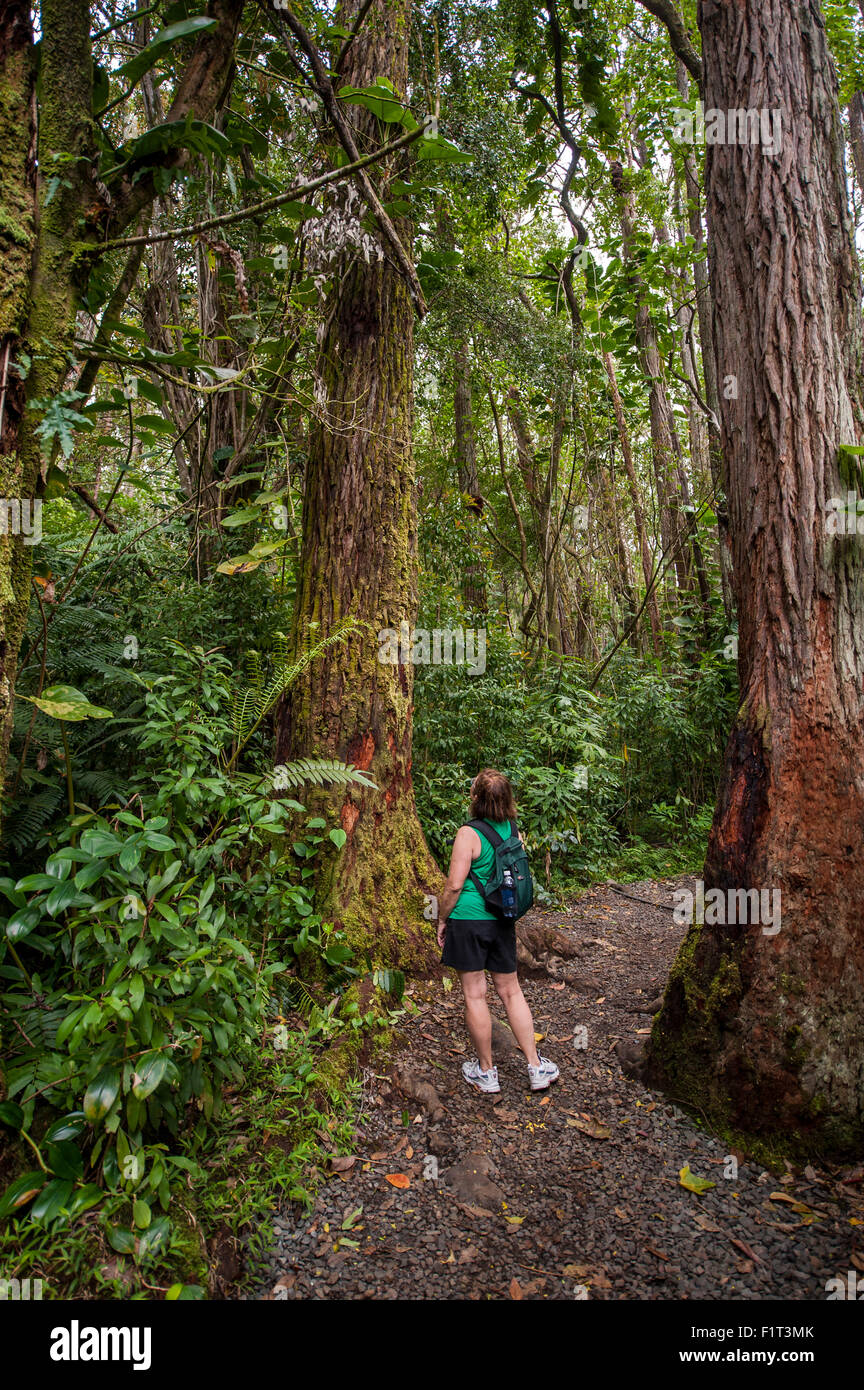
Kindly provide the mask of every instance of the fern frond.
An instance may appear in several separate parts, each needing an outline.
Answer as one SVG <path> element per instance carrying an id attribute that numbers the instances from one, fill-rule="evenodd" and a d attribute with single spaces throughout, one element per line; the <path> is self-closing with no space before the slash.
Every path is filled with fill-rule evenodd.
<path id="1" fill-rule="evenodd" d="M 320 654 L 332 645 L 343 640 L 360 625 L 355 617 L 350 616 L 341 621 L 332 631 L 312 645 L 305 641 L 299 654 L 291 658 L 287 640 L 282 633 L 276 635 L 274 646 L 274 670 L 266 685 L 253 686 L 235 696 L 232 712 L 232 729 L 236 738 L 236 746 L 228 767 L 235 762 L 241 750 L 279 699 Z"/>
<path id="2" fill-rule="evenodd" d="M 352 765 L 329 759 L 302 758 L 291 763 L 278 765 L 278 774 L 274 773 L 276 790 L 290 790 L 308 785 L 322 786 L 327 785 L 347 785 L 354 782 L 374 788 L 378 785 L 363 772 L 357 769 Z"/>

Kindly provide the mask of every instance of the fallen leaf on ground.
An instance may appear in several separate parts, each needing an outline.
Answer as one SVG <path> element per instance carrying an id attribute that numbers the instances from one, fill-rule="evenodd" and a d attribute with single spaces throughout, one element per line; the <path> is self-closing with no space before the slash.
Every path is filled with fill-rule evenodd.
<path id="1" fill-rule="evenodd" d="M 521 1300 L 523 1297 L 523 1291 L 518 1281 L 514 1275 L 509 1286 L 509 1292 L 511 1300 Z"/>
<path id="2" fill-rule="evenodd" d="M 552 990 L 559 991 L 563 991 L 565 988 L 565 984 L 562 982 L 558 983 L 550 983 L 548 987 Z"/>
<path id="3" fill-rule="evenodd" d="M 694 1223 L 701 1229 L 710 1233 L 719 1233 L 722 1228 L 707 1217 L 700 1213 L 694 1211 L 693 1216 Z"/>
<path id="4" fill-rule="evenodd" d="M 356 1156 L 331 1156 L 329 1160 L 330 1165 L 333 1171 L 337 1173 L 346 1172 L 352 1168 L 357 1161 Z"/>
<path id="5" fill-rule="evenodd" d="M 745 1255 L 748 1259 L 757 1263 L 764 1263 L 747 1243 L 739 1239 L 730 1237 L 731 1243 Z"/>
<path id="6" fill-rule="evenodd" d="M 593 1119 L 587 1120 L 568 1118 L 566 1122 L 567 1126 L 575 1128 L 589 1137 L 600 1140 L 605 1140 L 611 1138 L 611 1132 L 608 1127 Z"/>
<path id="7" fill-rule="evenodd" d="M 410 1178 L 404 1173 L 385 1174 L 385 1180 L 393 1186 L 399 1188 L 404 1189 L 410 1187 Z"/>
<path id="8" fill-rule="evenodd" d="M 505 1215 L 505 1219 L 509 1224 L 518 1226 L 521 1225 L 524 1220 L 524 1216 L 517 1216 Z"/>
<path id="9" fill-rule="evenodd" d="M 446 1260 L 442 1261 L 443 1264 L 451 1264 L 456 1263 L 456 1259 L 454 1254 L 452 1250 L 451 1250 Z"/>
<path id="10" fill-rule="evenodd" d="M 692 1172 L 687 1164 L 679 1172 L 679 1182 L 684 1188 L 697 1194 L 700 1194 L 716 1186 L 714 1182 L 700 1177 Z"/>
<path id="11" fill-rule="evenodd" d="M 668 1261 L 669 1259 L 668 1255 L 667 1255 L 650 1244 L 646 1244 L 644 1248 L 647 1252 L 664 1261 Z"/>

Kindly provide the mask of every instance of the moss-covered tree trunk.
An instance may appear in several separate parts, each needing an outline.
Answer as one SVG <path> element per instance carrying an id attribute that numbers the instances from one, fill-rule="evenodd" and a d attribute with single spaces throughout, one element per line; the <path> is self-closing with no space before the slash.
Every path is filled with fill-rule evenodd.
<path id="1" fill-rule="evenodd" d="M 32 497 L 35 479 L 25 475 L 25 446 L 23 435 L 26 430 L 24 384 L 14 365 L 18 360 L 27 321 L 32 256 L 35 237 L 35 119 L 34 96 L 35 69 L 32 61 L 30 11 L 28 0 L 11 0 L 0 9 L 0 255 L 4 269 L 0 289 L 0 494 L 4 499 Z M 31 567 L 30 550 L 19 536 L 0 535 L 0 751 L 4 765 L 10 737 L 17 654 L 27 614 Z"/>
<path id="2" fill-rule="evenodd" d="M 3 498 L 33 505 L 42 489 L 40 451 L 28 406 L 61 390 L 68 371 L 82 271 L 70 240 L 83 226 L 88 185 L 84 172 L 92 158 L 92 68 L 89 31 L 89 8 L 85 0 L 43 0 L 38 138 L 33 80 L 35 64 L 28 6 L 13 0 L 0 14 L 2 78 L 0 224 L 5 269 L 0 328 L 3 409 L 0 427 L 0 475 Z M 32 565 L 32 538 L 25 535 L 21 533 L 0 536 L 0 784 L 4 774 L 10 738 L 18 650 L 27 616 Z"/>
<path id="3" fill-rule="evenodd" d="M 415 625 L 417 601 L 417 538 L 415 485 L 411 443 L 413 399 L 413 306 L 407 283 L 384 245 L 382 259 L 365 257 L 346 244 L 330 303 L 326 307 L 319 368 L 320 416 L 312 432 L 304 498 L 302 547 L 295 623 L 296 641 L 325 634 L 350 613 L 366 624 L 344 645 L 331 647 L 292 689 L 279 717 L 277 761 L 313 754 L 344 758 L 370 774 L 379 788 L 349 787 L 336 809 L 348 840 L 322 886 L 329 914 L 343 924 L 356 947 L 369 947 L 376 962 L 418 966 L 432 959 L 432 924 L 423 920 L 424 894 L 437 892 L 441 878 L 426 846 L 415 808 L 411 774 L 413 668 L 401 644 L 396 665 L 380 659 L 379 631 Z M 410 0 L 374 0 L 341 73 L 348 84 L 361 87 L 384 75 L 403 93 L 407 82 Z M 374 116 L 352 107 L 352 127 L 360 149 L 379 139 Z M 378 168 L 384 202 L 393 168 Z M 349 29 L 359 6 L 346 5 L 342 20 Z M 410 229 L 403 223 L 398 229 L 407 249 Z"/>
<path id="4" fill-rule="evenodd" d="M 42 455 L 34 429 L 43 408 L 31 410 L 35 402 L 47 402 L 65 386 L 73 362 L 76 314 L 91 271 L 103 254 L 98 245 L 142 217 L 155 195 L 155 165 L 178 169 L 186 163 L 188 151 L 181 149 L 154 156 L 154 167 L 115 178 L 110 200 L 96 175 L 98 152 L 94 136 L 91 18 L 89 0 L 41 0 L 38 119 L 35 87 L 36 57 L 28 3 L 6 0 L 0 7 L 0 247 L 3 265 L 0 314 L 0 498 L 33 504 L 42 491 Z M 0 534 L 0 786 L 5 782 L 19 646 L 27 617 L 33 552 L 25 534 Z M 223 98 L 233 65 L 233 47 L 244 0 L 209 0 L 218 27 L 196 39 L 166 119 L 207 118 Z M 117 318 L 134 279 L 128 268 L 110 302 Z"/>
<path id="5" fill-rule="evenodd" d="M 772 154 L 754 143 L 709 146 L 706 178 L 710 261 L 719 375 L 737 378 L 737 399 L 723 400 L 723 446 L 728 468 L 742 702 L 732 733 L 704 873 L 706 897 L 719 888 L 727 924 L 718 923 L 716 899 L 691 929 L 673 972 L 649 1047 L 648 1075 L 726 1125 L 799 1150 L 851 1151 L 864 1140 L 864 855 L 864 539 L 839 532 L 832 500 L 859 491 L 842 450 L 862 440 L 859 276 L 852 243 L 835 77 L 818 0 L 701 1 L 699 12 L 705 67 L 705 108 L 762 108 L 782 111 L 782 149 Z M 731 889 L 780 893 L 759 916 L 729 899 Z"/>

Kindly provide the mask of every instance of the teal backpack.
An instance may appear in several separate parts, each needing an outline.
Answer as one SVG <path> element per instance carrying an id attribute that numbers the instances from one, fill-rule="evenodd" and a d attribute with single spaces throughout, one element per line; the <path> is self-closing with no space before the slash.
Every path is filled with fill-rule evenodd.
<path id="1" fill-rule="evenodd" d="M 480 818 L 466 823 L 489 842 L 494 852 L 493 867 L 484 886 L 472 868 L 469 872 L 469 876 L 489 909 L 508 923 L 515 922 L 529 910 L 534 900 L 533 884 L 526 853 L 518 835 L 518 826 L 511 820 L 511 835 L 504 839 L 490 824 Z"/>

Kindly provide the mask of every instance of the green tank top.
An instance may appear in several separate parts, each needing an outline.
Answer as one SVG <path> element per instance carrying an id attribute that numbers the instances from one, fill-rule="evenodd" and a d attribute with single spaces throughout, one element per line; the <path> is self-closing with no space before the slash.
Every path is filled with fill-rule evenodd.
<path id="1" fill-rule="evenodd" d="M 469 875 L 465 881 L 459 897 L 450 915 L 449 920 L 464 920 L 501 921 L 501 918 L 487 908 L 485 901 Z M 477 859 L 472 862 L 471 868 L 484 885 L 494 865 L 494 850 L 482 832 L 477 831 L 481 844 L 481 852 Z M 491 821 L 487 823 L 505 839 L 513 833 L 510 821 L 499 822 Z"/>

